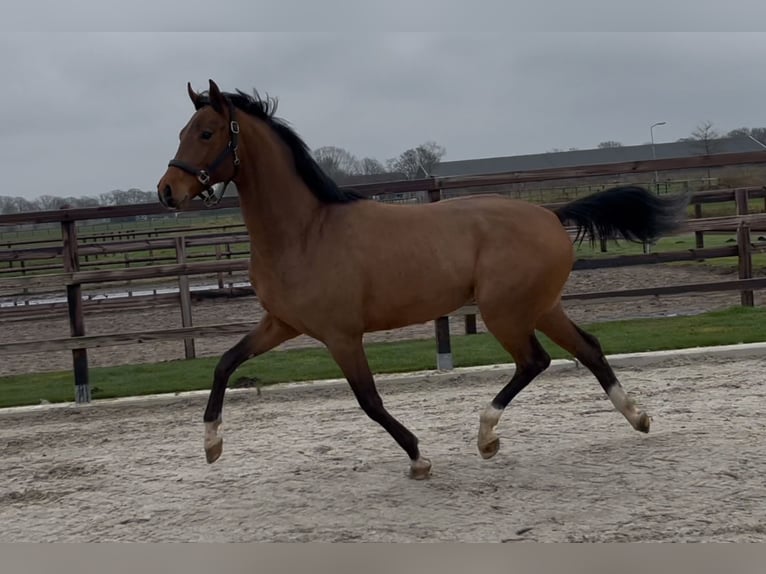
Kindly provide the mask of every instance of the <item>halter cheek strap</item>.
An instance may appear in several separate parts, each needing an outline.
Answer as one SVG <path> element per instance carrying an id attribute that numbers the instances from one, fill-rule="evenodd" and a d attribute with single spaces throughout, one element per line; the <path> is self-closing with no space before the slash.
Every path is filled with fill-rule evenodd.
<path id="1" fill-rule="evenodd" d="M 240 131 L 239 123 L 235 120 L 235 108 L 231 101 L 227 100 L 230 114 L 229 131 L 229 141 L 227 146 L 207 168 L 197 168 L 177 159 L 173 159 L 168 163 L 168 167 L 175 167 L 187 173 L 196 177 L 203 187 L 201 194 L 204 204 L 208 207 L 212 207 L 220 202 L 228 186 L 237 175 L 240 162 L 238 151 L 238 138 Z M 231 178 L 221 184 L 210 184 L 211 175 L 223 162 L 230 153 L 233 157 L 234 172 Z"/>

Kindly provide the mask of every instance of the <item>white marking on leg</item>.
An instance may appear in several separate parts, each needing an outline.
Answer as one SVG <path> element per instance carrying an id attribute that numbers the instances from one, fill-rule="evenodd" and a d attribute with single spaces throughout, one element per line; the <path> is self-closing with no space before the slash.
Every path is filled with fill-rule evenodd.
<path id="1" fill-rule="evenodd" d="M 491 404 L 489 404 L 480 416 L 480 424 L 478 440 L 479 447 L 481 448 L 497 439 L 497 436 L 494 430 L 499 422 L 500 418 L 504 411 L 495 407 Z"/>
<path id="2" fill-rule="evenodd" d="M 633 407 L 632 402 L 619 383 L 615 383 L 610 388 L 607 394 L 617 411 L 623 414 L 627 417 L 629 412 Z"/>
<path id="3" fill-rule="evenodd" d="M 636 407 L 635 403 L 626 393 L 620 384 L 617 381 L 609 390 L 607 394 L 617 411 L 623 414 L 623 415 L 636 430 L 648 430 L 649 420 L 648 416 Z"/>
<path id="4" fill-rule="evenodd" d="M 419 480 L 424 479 L 429 477 L 431 468 L 431 464 L 430 460 L 424 457 L 420 456 L 415 460 L 411 462 L 410 477 Z"/>
<path id="5" fill-rule="evenodd" d="M 222 442 L 222 438 L 218 434 L 218 429 L 222 423 L 221 418 L 212 422 L 205 422 L 204 425 L 205 429 L 204 440 L 204 447 L 206 452 L 210 451 Z"/>

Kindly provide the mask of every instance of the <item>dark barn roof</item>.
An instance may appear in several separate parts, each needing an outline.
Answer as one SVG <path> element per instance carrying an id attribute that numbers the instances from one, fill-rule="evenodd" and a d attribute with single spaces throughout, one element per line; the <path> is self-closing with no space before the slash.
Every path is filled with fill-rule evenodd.
<path id="1" fill-rule="evenodd" d="M 433 168 L 431 175 L 438 177 L 463 176 L 558 168 L 648 160 L 653 159 L 651 143 L 642 145 L 628 146 L 512 156 L 484 158 L 469 160 L 443 161 Z M 670 142 L 654 144 L 656 159 L 664 159 L 704 155 L 706 151 L 705 143 L 701 141 Z M 763 151 L 765 147 L 746 137 L 714 139 L 708 142 L 711 154 Z"/>

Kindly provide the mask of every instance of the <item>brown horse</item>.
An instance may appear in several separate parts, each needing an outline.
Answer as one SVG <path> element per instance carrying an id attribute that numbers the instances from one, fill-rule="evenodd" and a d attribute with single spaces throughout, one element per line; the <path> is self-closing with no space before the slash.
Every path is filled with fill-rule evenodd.
<path id="1" fill-rule="evenodd" d="M 158 185 L 159 202 L 171 209 L 183 209 L 196 196 L 215 200 L 214 187 L 234 181 L 250 240 L 250 280 L 266 313 L 262 321 L 219 359 L 204 417 L 206 459 L 212 464 L 222 453 L 222 438 L 218 434 L 228 379 L 243 362 L 303 333 L 323 343 L 342 370 L 363 411 L 386 430 L 410 457 L 410 476 L 417 479 L 429 477 L 431 462 L 420 454 L 417 437 L 387 411 L 378 392 L 364 351 L 363 336 L 366 332 L 404 327 L 446 316 L 474 299 L 487 327 L 514 359 L 515 373 L 479 416 L 478 449 L 484 459 L 496 455 L 500 443 L 494 429 L 513 397 L 549 366 L 550 358 L 534 334 L 539 329 L 593 372 L 615 407 L 637 431 L 648 432 L 651 420 L 626 394 L 606 360 L 597 340 L 569 320 L 559 298 L 573 266 L 575 248 L 563 223 L 572 222 L 584 236 L 649 241 L 674 229 L 686 210 L 684 201 L 661 199 L 638 187 L 619 187 L 576 200 L 554 211 L 529 203 L 489 194 L 419 205 L 384 204 L 341 190 L 320 168 L 299 136 L 275 115 L 276 100 L 241 93 L 222 93 L 211 79 L 207 93 L 187 89 L 196 111 L 180 133 L 178 150 Z"/>

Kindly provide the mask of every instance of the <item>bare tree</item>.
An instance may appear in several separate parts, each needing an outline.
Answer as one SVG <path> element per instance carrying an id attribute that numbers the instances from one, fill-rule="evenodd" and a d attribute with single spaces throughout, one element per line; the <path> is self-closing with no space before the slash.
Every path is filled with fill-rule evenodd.
<path id="1" fill-rule="evenodd" d="M 714 128 L 711 121 L 706 121 L 699 124 L 691 134 L 690 141 L 697 142 L 698 147 L 704 155 L 710 155 L 715 153 L 720 135 Z M 708 184 L 710 186 L 712 178 L 711 173 L 711 168 L 706 168 Z"/>
<path id="2" fill-rule="evenodd" d="M 735 137 L 750 136 L 750 128 L 743 127 L 731 130 L 725 135 L 728 137 Z"/>
<path id="3" fill-rule="evenodd" d="M 442 157 L 446 154 L 446 149 L 433 141 L 429 141 L 414 148 L 408 149 L 396 158 L 389 159 L 387 163 L 388 170 L 394 172 L 403 173 L 409 179 L 413 179 L 429 175 L 435 166 L 440 162 Z"/>
<path id="4" fill-rule="evenodd" d="M 753 139 L 765 146 L 766 146 L 766 128 L 749 128 L 743 127 L 732 130 L 727 133 L 727 137 L 748 137 Z"/>
<path id="5" fill-rule="evenodd" d="M 353 175 L 357 175 L 361 173 L 359 162 L 355 156 L 346 150 L 342 148 L 334 146 L 325 146 L 316 149 L 312 152 L 316 161 L 327 175 L 336 181 L 340 181 L 346 176 Z"/>
<path id="6" fill-rule="evenodd" d="M 14 197 L 0 196 L 0 213 L 4 214 L 21 213 L 35 210 L 34 204 L 30 201 L 21 197 Z"/>
<path id="7" fill-rule="evenodd" d="M 33 202 L 37 210 L 41 210 L 45 211 L 58 209 L 67 202 L 64 198 L 45 194 L 38 197 Z"/>
<path id="8" fill-rule="evenodd" d="M 131 204 L 150 203 L 156 201 L 156 193 L 151 191 L 144 191 L 134 188 L 127 190 L 113 190 L 109 192 L 99 194 L 98 198 L 93 200 L 97 201 L 97 205 L 103 205 L 107 206 L 114 205 L 124 205 Z M 92 201 L 82 197 L 80 201 L 86 200 L 90 206 Z"/>
<path id="9" fill-rule="evenodd" d="M 382 174 L 387 172 L 386 167 L 382 163 L 375 159 L 368 157 L 364 157 L 359 163 L 359 170 L 362 175 L 373 175 Z"/>
<path id="10" fill-rule="evenodd" d="M 596 146 L 600 149 L 615 148 L 623 147 L 623 144 L 617 141 L 609 140 L 601 142 Z"/>
<path id="11" fill-rule="evenodd" d="M 715 152 L 717 140 L 720 139 L 720 134 L 713 128 L 713 124 L 709 121 L 706 121 L 699 124 L 691 134 L 691 139 L 698 142 L 705 155 L 709 155 Z"/>

